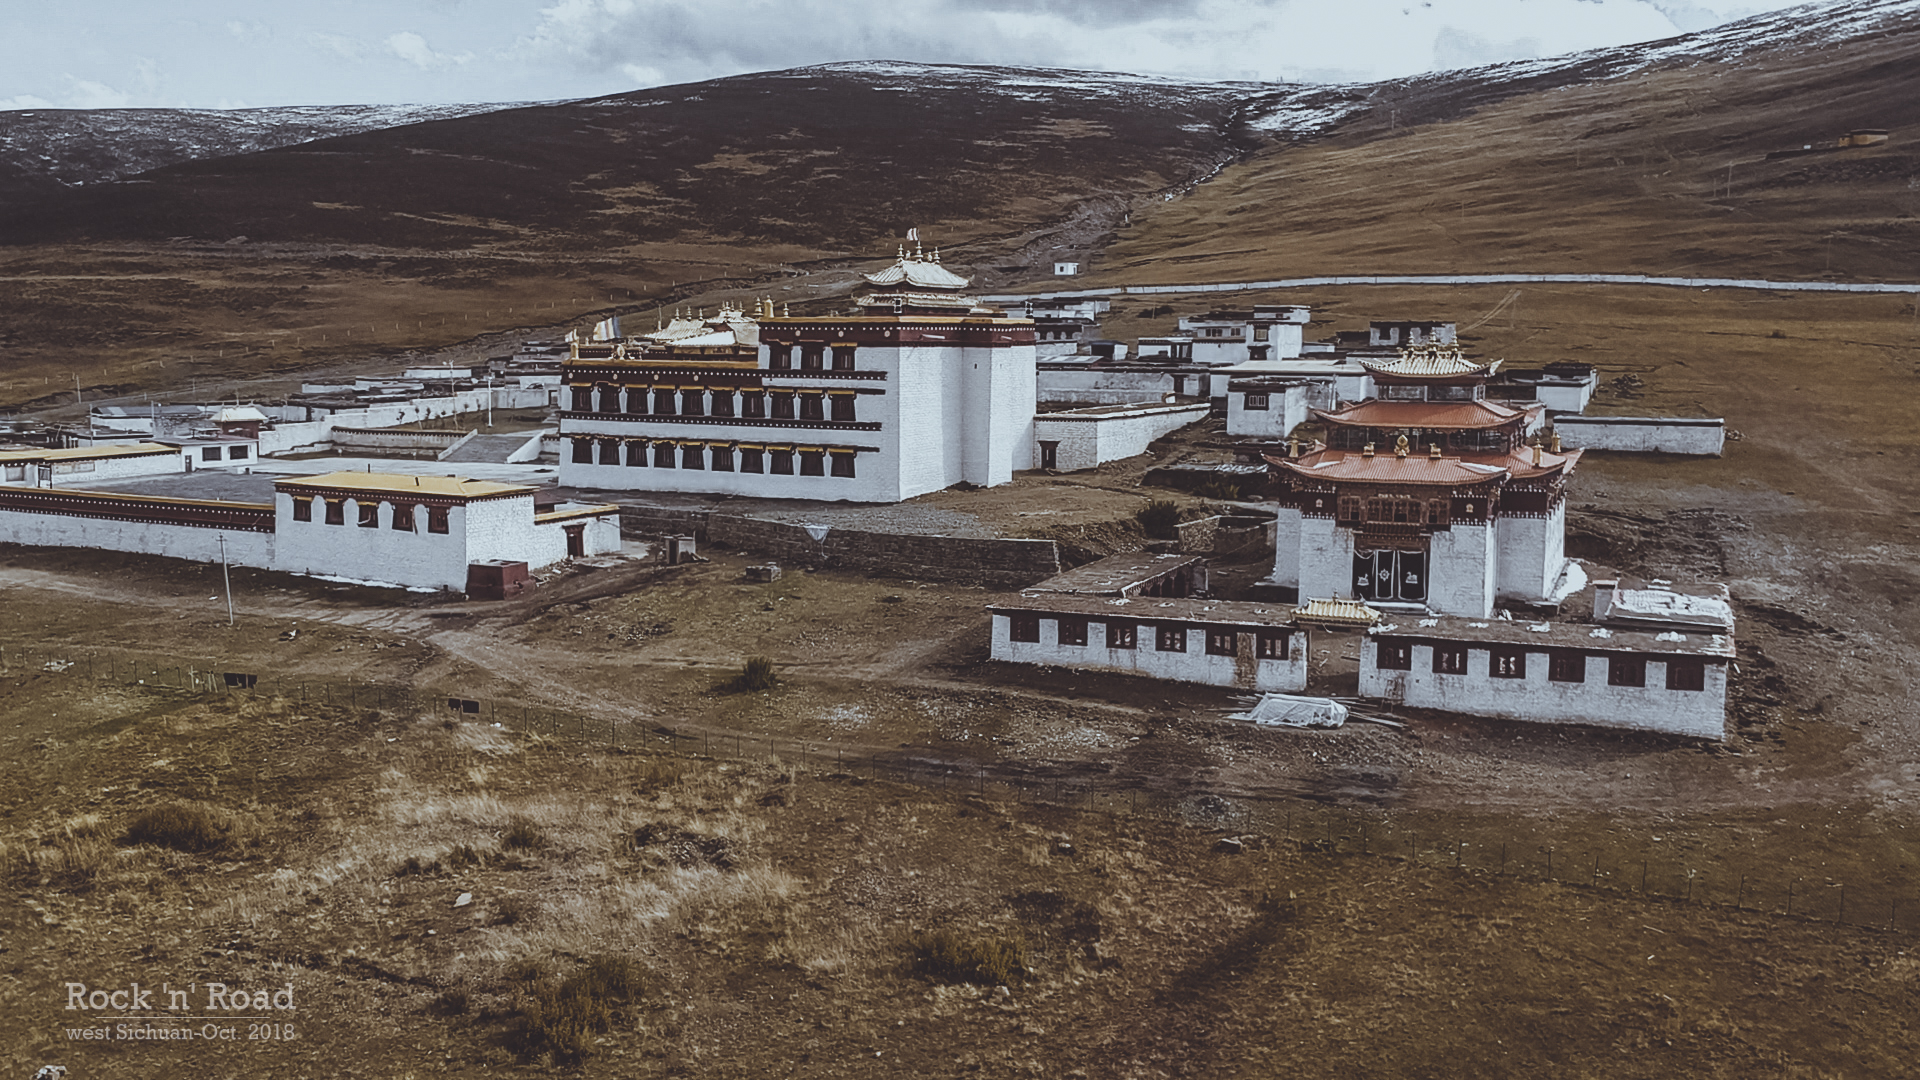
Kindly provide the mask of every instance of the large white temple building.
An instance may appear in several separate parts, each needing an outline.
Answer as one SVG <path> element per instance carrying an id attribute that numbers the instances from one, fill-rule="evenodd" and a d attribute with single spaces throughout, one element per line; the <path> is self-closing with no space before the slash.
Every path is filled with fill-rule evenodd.
<path id="1" fill-rule="evenodd" d="M 623 342 L 576 346 L 565 365 L 560 482 L 579 487 L 892 503 L 964 482 L 993 487 L 1034 466 L 1036 393 L 1034 324 L 963 296 L 969 280 L 942 267 L 938 254 L 902 250 L 892 265 L 865 278 L 875 291 L 858 299 L 852 314 L 810 317 L 776 315 L 769 300 L 751 314 L 727 307 L 712 320 L 680 318 L 657 332 Z"/>

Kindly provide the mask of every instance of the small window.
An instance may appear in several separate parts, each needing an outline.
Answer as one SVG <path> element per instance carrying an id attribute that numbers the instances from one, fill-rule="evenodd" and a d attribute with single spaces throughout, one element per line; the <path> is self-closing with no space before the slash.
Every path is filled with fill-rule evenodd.
<path id="1" fill-rule="evenodd" d="M 681 447 L 681 468 L 689 470 L 704 470 L 704 455 L 705 447 L 701 445 L 689 445 Z"/>
<path id="2" fill-rule="evenodd" d="M 1081 617 L 1069 617 L 1063 616 L 1057 619 L 1057 644 L 1064 646 L 1086 646 L 1088 638 L 1088 619 Z"/>
<path id="3" fill-rule="evenodd" d="M 1363 500 L 1356 496 L 1342 496 L 1338 498 L 1337 509 L 1338 518 L 1341 522 L 1357 524 L 1362 520 L 1362 514 Z"/>
<path id="4" fill-rule="evenodd" d="M 715 471 L 734 471 L 734 464 L 733 449 L 729 446 L 713 446 L 711 450 L 711 468 Z"/>
<path id="5" fill-rule="evenodd" d="M 1489 677 L 1501 679 L 1524 679 L 1526 671 L 1526 654 L 1523 649 L 1495 648 L 1489 650 Z"/>
<path id="6" fill-rule="evenodd" d="M 616 440 L 607 439 L 599 441 L 599 463 L 605 465 L 620 465 L 620 443 Z"/>
<path id="7" fill-rule="evenodd" d="M 791 347 L 784 345 L 772 345 L 769 351 L 769 367 L 774 370 L 789 370 L 791 366 Z"/>
<path id="8" fill-rule="evenodd" d="M 574 438 L 572 442 L 572 462 L 576 464 L 593 464 L 593 455 L 594 449 L 592 440 L 581 438 Z"/>
<path id="9" fill-rule="evenodd" d="M 329 525 L 344 525 L 344 500 L 326 500 L 324 522 Z"/>
<path id="10" fill-rule="evenodd" d="M 772 400 L 772 417 L 778 419 L 794 419 L 794 394 L 790 392 L 774 392 L 771 394 Z"/>
<path id="11" fill-rule="evenodd" d="M 243 460 L 249 458 L 249 447 L 245 445 L 234 445 L 229 448 L 228 453 L 229 460 Z"/>
<path id="12" fill-rule="evenodd" d="M 831 396 L 831 419 L 837 422 L 852 422 L 856 421 L 855 408 L 855 396 L 851 394 L 839 394 Z"/>
<path id="13" fill-rule="evenodd" d="M 1206 634 L 1206 654 L 1218 656 L 1236 656 L 1238 649 L 1238 634 L 1232 629 L 1207 629 Z"/>
<path id="14" fill-rule="evenodd" d="M 1269 340 L 1269 328 L 1262 325 L 1258 325 L 1254 328 L 1253 335 L 1253 340 L 1257 342 L 1264 342 Z"/>
<path id="15" fill-rule="evenodd" d="M 722 417 L 732 417 L 735 411 L 734 400 L 735 394 L 730 391 L 715 391 L 711 398 L 711 415 Z"/>
<path id="16" fill-rule="evenodd" d="M 450 533 L 449 516 L 449 509 L 445 507 L 428 507 L 428 533 L 445 534 Z"/>
<path id="17" fill-rule="evenodd" d="M 644 387 L 631 387 L 626 391 L 625 410 L 628 414 L 644 414 L 648 411 L 649 401 L 649 391 Z"/>
<path id="18" fill-rule="evenodd" d="M 1641 657 L 1610 657 L 1609 662 L 1608 684 L 1613 686 L 1632 687 L 1645 687 L 1646 660 Z"/>
<path id="19" fill-rule="evenodd" d="M 657 389 L 653 395 L 654 415 L 674 415 L 676 403 L 675 398 L 675 391 L 668 389 Z"/>
<path id="20" fill-rule="evenodd" d="M 1016 614 L 1010 616 L 1009 637 L 1011 641 L 1037 643 L 1040 639 L 1040 618 L 1035 614 Z"/>
<path id="21" fill-rule="evenodd" d="M 1379 641 L 1376 646 L 1376 666 L 1382 670 L 1412 670 L 1412 649 L 1410 643 L 1394 641 Z"/>
<path id="22" fill-rule="evenodd" d="M 1287 659 L 1289 654 L 1290 634 L 1283 631 L 1260 631 L 1257 636 L 1257 656 L 1261 659 Z"/>
<path id="23" fill-rule="evenodd" d="M 820 421 L 824 419 L 824 408 L 823 395 L 818 393 L 799 394 L 799 420 Z"/>
<path id="24" fill-rule="evenodd" d="M 741 449 L 740 454 L 740 471 L 744 473 L 764 474 L 764 452 L 760 449 Z"/>
<path id="25" fill-rule="evenodd" d="M 1580 683 L 1585 682 L 1586 657 L 1583 653 L 1568 651 L 1556 651 L 1549 654 L 1548 667 L 1549 682 Z"/>
<path id="26" fill-rule="evenodd" d="M 599 413 L 616 413 L 620 411 L 619 391 L 617 387 L 603 384 L 598 387 Z"/>
<path id="27" fill-rule="evenodd" d="M 700 416 L 705 414 L 704 401 L 704 391 L 696 389 L 682 391 L 682 415 L 691 416 Z"/>
<path id="28" fill-rule="evenodd" d="M 825 454 L 819 451 L 803 451 L 799 453 L 800 463 L 800 474 L 804 476 L 825 476 L 824 462 Z"/>
<path id="29" fill-rule="evenodd" d="M 743 393 L 741 400 L 741 414 L 743 418 L 755 419 L 764 418 L 766 414 L 765 395 L 759 391 Z"/>
<path id="30" fill-rule="evenodd" d="M 659 468 L 675 468 L 675 448 L 672 443 L 664 442 L 657 442 L 653 444 L 654 454 L 654 467 Z"/>
<path id="31" fill-rule="evenodd" d="M 1263 393 L 1246 393 L 1243 409 L 1250 411 L 1269 411 L 1270 394 Z"/>
<path id="32" fill-rule="evenodd" d="M 805 371 L 819 371 L 823 369 L 823 359 L 824 347 L 816 345 L 802 347 L 801 368 Z"/>
<path id="33" fill-rule="evenodd" d="M 1187 630 L 1184 626 L 1158 626 L 1156 633 L 1156 651 L 1185 653 L 1186 647 Z"/>
<path id="34" fill-rule="evenodd" d="M 1109 620 L 1106 624 L 1106 644 L 1109 649 L 1135 649 L 1137 645 L 1137 624 L 1123 620 Z"/>
<path id="35" fill-rule="evenodd" d="M 579 412 L 587 412 L 592 411 L 592 388 L 585 386 L 576 386 L 571 388 L 572 406 L 572 411 Z"/>
<path id="36" fill-rule="evenodd" d="M 1434 649 L 1433 672 L 1443 674 L 1466 674 L 1468 649 L 1464 646 L 1446 645 L 1436 645 Z"/>
<path id="37" fill-rule="evenodd" d="M 852 345 L 832 348 L 832 368 L 836 371 L 851 371 L 855 369 L 855 349 Z"/>
<path id="38" fill-rule="evenodd" d="M 292 520 L 299 522 L 312 522 L 312 503 L 309 498 L 301 496 L 294 496 L 292 503 Z"/>
<path id="39" fill-rule="evenodd" d="M 831 453 L 829 456 L 830 474 L 835 477 L 850 478 L 855 477 L 855 453 Z"/>
<path id="40" fill-rule="evenodd" d="M 221 459 L 221 454 L 220 447 L 215 446 L 202 447 L 201 455 L 202 461 L 217 461 Z"/>
<path id="41" fill-rule="evenodd" d="M 1673 657 L 1668 660 L 1666 666 L 1666 686 L 1668 690 L 1681 691 L 1702 691 L 1705 687 L 1705 667 L 1703 659 L 1688 657 Z"/>
<path id="42" fill-rule="evenodd" d="M 770 460 L 770 473 L 778 475 L 792 475 L 794 471 L 793 462 L 793 452 L 786 450 L 775 450 L 769 452 Z"/>
<path id="43" fill-rule="evenodd" d="M 629 467 L 645 467 L 648 463 L 648 447 L 645 442 L 635 441 L 627 443 L 627 457 L 626 462 Z"/>
<path id="44" fill-rule="evenodd" d="M 395 503 L 393 507 L 390 528 L 394 531 L 404 531 L 411 532 L 415 531 L 414 508 L 411 504 L 403 504 Z"/>

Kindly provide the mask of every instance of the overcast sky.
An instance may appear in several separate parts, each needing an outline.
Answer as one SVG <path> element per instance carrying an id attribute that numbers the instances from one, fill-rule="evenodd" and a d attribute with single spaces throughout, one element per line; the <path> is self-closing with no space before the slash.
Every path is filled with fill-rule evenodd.
<path id="1" fill-rule="evenodd" d="M 1655 39 L 1789 6 L 1790 0 L 509 0 L 316 0 L 305 5 L 228 0 L 9 0 L 0 11 L 0 108 L 235 107 L 301 104 L 539 101 L 586 97 L 746 72 L 856 59 L 1035 65 L 1219 79 L 1362 81 Z"/>

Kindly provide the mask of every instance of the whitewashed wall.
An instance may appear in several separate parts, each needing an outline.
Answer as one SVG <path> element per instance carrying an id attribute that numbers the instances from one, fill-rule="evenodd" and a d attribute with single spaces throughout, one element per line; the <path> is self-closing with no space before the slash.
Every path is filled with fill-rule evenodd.
<path id="1" fill-rule="evenodd" d="M 1352 531 L 1338 527 L 1333 519 L 1321 517 L 1302 517 L 1296 540 L 1298 547 L 1298 587 L 1301 600 L 1320 598 L 1354 598 L 1353 567 L 1354 543 Z M 1275 543 L 1284 542 L 1284 536 Z"/>
<path id="2" fill-rule="evenodd" d="M 1497 679 L 1489 674 L 1489 650 L 1484 644 L 1468 646 L 1467 673 L 1458 675 L 1433 673 L 1433 645 L 1413 643 L 1411 671 L 1388 671 L 1379 669 L 1377 639 L 1369 637 L 1361 650 L 1359 695 L 1414 707 L 1512 720 L 1580 723 L 1716 739 L 1724 738 L 1728 671 L 1725 663 L 1707 662 L 1703 691 L 1666 690 L 1666 661 L 1650 657 L 1646 662 L 1645 688 L 1609 686 L 1609 661 L 1605 654 L 1589 653 L 1583 683 L 1552 682 L 1548 678 L 1548 653 L 1527 652 L 1525 679 Z"/>
<path id="3" fill-rule="evenodd" d="M 1228 391 L 1227 434 L 1283 440 L 1298 426 L 1306 421 L 1308 415 L 1307 386 L 1293 386 L 1268 390 L 1269 408 L 1264 410 L 1249 410 L 1245 407 L 1246 391 Z"/>
<path id="4" fill-rule="evenodd" d="M 1504 517 L 1497 520 L 1498 552 L 1496 579 L 1496 597 L 1530 601 L 1545 600 L 1567 564 L 1564 552 L 1565 503 L 1556 503 L 1546 518 Z"/>
<path id="5" fill-rule="evenodd" d="M 1495 529 L 1505 526 L 1456 522 L 1447 529 L 1431 533 L 1427 606 L 1437 613 L 1482 618 L 1492 615 L 1496 593 L 1499 550 Z"/>
<path id="6" fill-rule="evenodd" d="M 1210 408 L 1206 404 L 1150 407 L 1122 412 L 1091 414 L 1071 412 L 1038 415 L 1034 419 L 1035 461 L 1039 459 L 1037 444 L 1042 441 L 1057 441 L 1056 468 L 1063 472 L 1094 468 L 1104 462 L 1119 460 L 1145 453 L 1149 444 L 1156 439 L 1207 417 Z"/>
<path id="7" fill-rule="evenodd" d="M 1723 451 L 1725 436 L 1724 419 L 1596 417 L 1563 415 L 1555 418 L 1554 427 L 1564 446 L 1601 450 L 1719 456 Z"/>
<path id="8" fill-rule="evenodd" d="M 1277 507 L 1276 512 L 1275 531 L 1275 559 L 1274 568 L 1269 580 L 1272 584 L 1288 587 L 1299 586 L 1302 518 L 1300 509 L 1292 507 Z"/>
<path id="9" fill-rule="evenodd" d="M 1257 639 L 1254 631 L 1241 631 L 1236 657 L 1207 655 L 1204 624 L 1188 624 L 1185 652 L 1163 652 L 1157 649 L 1153 623 L 1140 622 L 1136 649 L 1107 649 L 1105 624 L 1098 616 L 1089 618 L 1086 647 L 1058 645 L 1058 618 L 1040 614 L 1040 642 L 1013 642 L 1010 637 L 1010 615 L 995 612 L 992 616 L 991 658 L 1016 663 L 1044 664 L 1076 669 L 1118 671 L 1166 680 L 1236 687 L 1266 692 L 1298 692 L 1305 689 L 1307 676 L 1307 636 L 1295 630 L 1288 639 L 1288 659 L 1261 660 L 1257 656 Z"/>
<path id="10" fill-rule="evenodd" d="M 1158 402 L 1175 392 L 1172 374 L 1155 371 L 1112 371 L 1090 369 L 1086 370 L 1044 370 L 1037 373 L 1036 400 L 1048 403 L 1120 404 L 1147 401 Z"/>
<path id="11" fill-rule="evenodd" d="M 267 568 L 274 564 L 275 534 L 194 526 L 133 522 L 0 510 L 0 540 L 25 545 L 81 548 L 144 554 L 203 562 L 218 562 L 221 557 L 220 536 L 226 538 L 226 558 L 233 565 Z"/>

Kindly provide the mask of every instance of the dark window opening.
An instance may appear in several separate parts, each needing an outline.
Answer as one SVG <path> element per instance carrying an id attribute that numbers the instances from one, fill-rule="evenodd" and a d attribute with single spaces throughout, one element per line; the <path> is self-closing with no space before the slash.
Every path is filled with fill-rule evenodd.
<path id="1" fill-rule="evenodd" d="M 732 447 L 721 446 L 711 447 L 711 468 L 715 471 L 735 471 Z"/>
<path id="2" fill-rule="evenodd" d="M 774 370 L 789 370 L 791 366 L 791 347 L 784 345 L 775 345 L 770 347 L 769 354 L 769 367 Z"/>
<path id="3" fill-rule="evenodd" d="M 1383 641 L 1377 643 L 1376 660 L 1377 667 L 1382 670 L 1412 670 L 1412 649 L 1410 643 Z"/>
<path id="4" fill-rule="evenodd" d="M 1135 649 L 1137 645 L 1137 624 L 1120 620 L 1109 620 L 1106 625 L 1106 644 L 1109 649 Z"/>
<path id="5" fill-rule="evenodd" d="M 415 531 L 414 507 L 409 504 L 394 504 L 392 514 L 390 528 L 395 531 L 404 531 L 411 532 Z"/>
<path id="6" fill-rule="evenodd" d="M 579 412 L 587 412 L 592 410 L 592 388 L 583 386 L 576 386 L 571 389 L 572 403 L 572 411 Z"/>
<path id="7" fill-rule="evenodd" d="M 1524 679 L 1526 672 L 1526 654 L 1524 650 L 1514 649 L 1489 649 L 1489 676 L 1493 678 L 1506 679 Z"/>
<path id="8" fill-rule="evenodd" d="M 615 387 L 601 384 L 598 388 L 598 412 L 603 413 L 616 413 L 620 411 L 619 390 Z"/>
<path id="9" fill-rule="evenodd" d="M 1549 654 L 1548 677 L 1550 682 L 1581 683 L 1585 681 L 1586 658 L 1584 653 L 1559 651 Z"/>
<path id="10" fill-rule="evenodd" d="M 1040 620 L 1037 615 L 1025 614 L 1010 615 L 1009 635 L 1010 641 L 1019 642 L 1039 643 L 1040 638 Z"/>
<path id="11" fill-rule="evenodd" d="M 804 420 L 819 421 L 824 419 L 824 409 L 823 394 L 799 394 L 799 419 Z"/>
<path id="12" fill-rule="evenodd" d="M 631 467 L 643 467 L 647 465 L 647 443 L 635 441 L 627 444 L 627 465 Z"/>
<path id="13" fill-rule="evenodd" d="M 830 465 L 830 474 L 835 477 L 850 478 L 855 477 L 855 455 L 851 453 L 834 453 L 829 455 Z"/>
<path id="14" fill-rule="evenodd" d="M 1187 628 L 1176 626 L 1159 626 L 1156 632 L 1156 645 L 1157 651 L 1166 652 L 1186 652 Z"/>
<path id="15" fill-rule="evenodd" d="M 615 440 L 600 440 L 599 445 L 599 463 L 603 465 L 620 465 L 620 443 Z"/>
<path id="16" fill-rule="evenodd" d="M 228 456 L 229 460 L 243 460 L 248 458 L 249 454 L 249 447 L 245 445 L 234 445 L 229 448 Z"/>
<path id="17" fill-rule="evenodd" d="M 1057 643 L 1063 646 L 1086 646 L 1088 639 L 1088 620 L 1083 617 L 1060 617 L 1057 621 Z"/>
<path id="18" fill-rule="evenodd" d="M 1434 649 L 1433 668 L 1434 673 L 1463 675 L 1467 673 L 1468 651 L 1465 646 L 1436 645 Z"/>
<path id="19" fill-rule="evenodd" d="M 802 346 L 802 352 L 801 369 L 805 371 L 820 371 L 823 367 L 823 346 Z"/>
<path id="20" fill-rule="evenodd" d="M 743 449 L 741 452 L 740 471 L 744 473 L 764 473 L 763 451 L 759 449 Z"/>
<path id="21" fill-rule="evenodd" d="M 831 395 L 831 419 L 838 422 L 852 422 L 856 421 L 855 408 L 855 396 L 851 394 Z"/>
<path id="22" fill-rule="evenodd" d="M 338 500 L 326 500 L 324 520 L 327 525 L 344 525 L 344 501 Z"/>
<path id="23" fill-rule="evenodd" d="M 682 446 L 681 453 L 681 468 L 691 470 L 704 470 L 704 446 L 696 445 Z"/>
<path id="24" fill-rule="evenodd" d="M 572 442 L 572 461 L 576 464 L 591 464 L 593 460 L 593 445 L 591 440 L 576 437 Z"/>
<path id="25" fill-rule="evenodd" d="M 682 414 L 688 416 L 697 416 L 704 415 L 704 391 L 698 390 L 684 390 L 682 394 Z"/>
<path id="26" fill-rule="evenodd" d="M 1287 659 L 1289 652 L 1290 636 L 1287 632 L 1262 631 L 1257 634 L 1257 656 L 1261 659 Z"/>
<path id="27" fill-rule="evenodd" d="M 730 391 L 715 391 L 711 399 L 711 416 L 733 417 L 735 411 L 734 400 L 734 394 Z"/>
<path id="28" fill-rule="evenodd" d="M 649 401 L 649 391 L 643 387 L 629 387 L 626 392 L 626 407 L 625 411 L 629 414 L 644 414 L 648 411 Z"/>
<path id="29" fill-rule="evenodd" d="M 445 507 L 428 507 L 428 532 L 436 534 L 446 534 L 450 533 L 449 509 Z"/>
<path id="30" fill-rule="evenodd" d="M 659 389 L 654 392 L 654 414 L 659 415 L 675 415 L 675 392 L 670 389 Z"/>
<path id="31" fill-rule="evenodd" d="M 778 475 L 793 475 L 793 455 L 791 451 L 781 450 L 769 451 L 771 460 L 770 465 L 770 473 Z"/>
<path id="32" fill-rule="evenodd" d="M 794 419 L 794 394 L 790 393 L 774 392 L 772 396 L 772 417 L 778 419 Z"/>
<path id="33" fill-rule="evenodd" d="M 673 468 L 675 464 L 674 459 L 674 444 L 663 442 L 654 443 L 654 466 L 658 468 Z"/>
<path id="34" fill-rule="evenodd" d="M 800 455 L 800 474 L 806 476 L 825 476 L 824 464 L 824 453 L 817 451 L 802 451 Z"/>
<path id="35" fill-rule="evenodd" d="M 1609 662 L 1608 684 L 1613 686 L 1632 687 L 1645 687 L 1646 662 L 1642 657 L 1610 657 Z"/>
<path id="36" fill-rule="evenodd" d="M 836 371 L 851 371 L 855 369 L 855 348 L 851 346 L 834 347 L 832 354 L 832 368 Z"/>
<path id="37" fill-rule="evenodd" d="M 1206 633 L 1206 651 L 1207 655 L 1226 656 L 1236 656 L 1238 649 L 1238 633 L 1229 629 L 1209 629 Z"/>
<path id="38" fill-rule="evenodd" d="M 1249 411 L 1268 411 L 1270 407 L 1270 394 L 1262 393 L 1258 394 L 1252 393 L 1247 393 L 1244 398 L 1243 409 Z"/>
<path id="39" fill-rule="evenodd" d="M 753 419 L 764 418 L 766 414 L 765 395 L 758 392 L 749 392 L 742 395 L 741 404 L 741 417 Z"/>
<path id="40" fill-rule="evenodd" d="M 220 448 L 216 446 L 202 448 L 201 455 L 203 461 L 217 461 L 221 459 Z"/>
<path id="41" fill-rule="evenodd" d="M 1703 660 L 1696 658 L 1684 658 L 1676 657 L 1668 660 L 1666 666 L 1666 686 L 1668 690 L 1685 691 L 1702 691 L 1705 687 L 1705 665 Z"/>
<path id="42" fill-rule="evenodd" d="M 295 496 L 292 503 L 292 517 L 294 521 L 303 522 L 312 522 L 312 503 L 309 498 Z"/>

